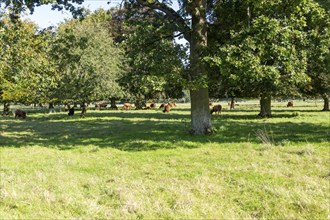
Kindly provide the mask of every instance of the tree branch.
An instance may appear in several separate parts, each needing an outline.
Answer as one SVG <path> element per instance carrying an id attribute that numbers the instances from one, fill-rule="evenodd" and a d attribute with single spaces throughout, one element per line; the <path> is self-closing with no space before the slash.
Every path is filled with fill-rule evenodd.
<path id="1" fill-rule="evenodd" d="M 186 40 L 189 42 L 191 42 L 191 29 L 187 24 L 186 22 L 177 12 L 167 5 L 163 3 L 161 3 L 157 1 L 151 1 L 153 2 L 146 0 L 136 0 L 138 4 L 143 6 L 154 10 L 158 10 L 164 13 L 168 19 L 176 25 L 177 29 L 177 31 L 181 32 Z"/>

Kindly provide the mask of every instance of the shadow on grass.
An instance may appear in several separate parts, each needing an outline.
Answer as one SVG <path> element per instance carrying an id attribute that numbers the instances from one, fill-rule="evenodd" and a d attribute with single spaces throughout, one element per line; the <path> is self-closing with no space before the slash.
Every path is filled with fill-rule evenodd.
<path id="1" fill-rule="evenodd" d="M 0 128 L 0 147 L 19 147 L 38 146 L 62 149 L 70 149 L 82 146 L 90 146 L 94 148 L 113 148 L 125 151 L 142 151 L 162 149 L 170 149 L 179 147 L 188 148 L 194 148 L 210 142 L 229 143 L 238 143 L 242 142 L 261 143 L 256 134 L 257 130 L 262 130 L 266 131 L 275 143 L 279 143 L 288 141 L 292 143 L 304 142 L 315 143 L 319 143 L 329 141 L 329 136 L 328 125 L 318 125 L 306 122 L 302 123 L 288 121 L 272 123 L 271 119 L 267 120 L 260 120 L 254 114 L 243 115 L 229 112 L 225 115 L 221 116 L 213 115 L 213 124 L 217 131 L 215 134 L 204 136 L 192 136 L 188 133 L 190 126 L 190 116 L 188 111 L 184 114 L 174 111 L 169 114 L 164 114 L 158 111 L 151 112 L 147 111 L 95 111 L 89 113 L 87 118 L 81 120 L 77 114 L 73 117 L 68 117 L 65 113 L 51 114 L 33 114 L 25 120 L 14 119 L 14 117 L 0 118 L 1 123 Z"/>

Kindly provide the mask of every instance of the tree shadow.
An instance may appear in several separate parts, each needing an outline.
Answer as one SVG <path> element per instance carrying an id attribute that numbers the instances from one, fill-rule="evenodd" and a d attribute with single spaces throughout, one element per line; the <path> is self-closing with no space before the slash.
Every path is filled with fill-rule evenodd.
<path id="1" fill-rule="evenodd" d="M 258 137 L 258 131 L 261 130 L 268 134 L 271 140 L 277 143 L 287 142 L 296 143 L 300 142 L 321 143 L 329 141 L 329 126 L 304 122 L 275 122 L 271 119 L 267 120 L 261 120 L 253 115 L 249 114 L 245 116 L 241 115 L 229 114 L 220 116 L 213 115 L 213 124 L 216 130 L 215 134 L 204 136 L 191 136 L 188 132 L 190 128 L 190 114 L 176 114 L 175 112 L 168 114 L 157 112 L 134 111 L 130 112 L 114 111 L 109 112 L 103 111 L 89 113 L 87 118 L 80 119 L 78 115 L 71 117 L 64 114 L 66 113 L 56 114 L 32 115 L 25 120 L 14 119 L 14 117 L 2 118 L 0 128 L 0 147 L 20 147 L 39 146 L 64 150 L 71 149 L 83 146 L 90 146 L 93 148 L 113 148 L 125 151 L 145 151 L 161 149 L 171 149 L 179 147 L 184 148 L 195 148 L 211 142 L 224 143 L 239 143 L 243 142 L 258 143 L 262 143 Z"/>

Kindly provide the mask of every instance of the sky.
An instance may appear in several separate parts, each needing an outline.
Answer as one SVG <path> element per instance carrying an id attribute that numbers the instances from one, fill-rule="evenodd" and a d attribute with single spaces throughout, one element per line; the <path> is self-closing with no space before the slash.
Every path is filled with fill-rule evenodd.
<path id="1" fill-rule="evenodd" d="M 56 26 L 61 22 L 62 22 L 66 19 L 72 18 L 72 16 L 70 12 L 65 10 L 59 11 L 55 10 L 51 10 L 51 5 L 41 5 L 43 6 L 36 7 L 33 14 L 32 15 L 28 14 L 24 17 L 22 17 L 30 20 L 36 23 L 41 29 L 46 28 L 50 26 Z M 92 12 L 100 8 L 106 9 L 110 9 L 112 7 L 118 6 L 119 2 L 121 2 L 122 1 L 114 0 L 110 0 L 113 3 L 108 4 L 109 0 L 89 0 L 84 0 L 84 2 L 81 6 L 91 10 Z M 176 38 L 176 41 L 180 44 L 186 44 L 187 42 L 183 39 Z M 173 6 L 176 10 L 178 9 L 178 5 L 176 1 L 172 1 L 174 2 Z"/>
<path id="2" fill-rule="evenodd" d="M 43 6 L 36 7 L 34 13 L 31 15 L 29 14 L 24 17 L 27 18 L 35 22 L 41 28 L 46 28 L 50 26 L 56 26 L 61 22 L 65 20 L 65 19 L 72 18 L 72 16 L 70 12 L 65 10 L 59 11 L 55 10 L 51 10 L 51 5 L 41 5 Z M 84 3 L 81 5 L 86 8 L 91 10 L 92 12 L 100 8 L 106 9 L 110 9 L 112 7 L 118 6 L 118 5 L 121 1 L 119 0 L 84 0 Z M 178 7 L 178 3 L 175 1 L 173 1 L 173 6 L 176 10 Z M 108 4 L 109 1 L 112 3 Z"/>
<path id="3" fill-rule="evenodd" d="M 36 7 L 34 13 L 31 15 L 29 14 L 24 17 L 34 22 L 41 28 L 46 28 L 50 26 L 56 26 L 61 22 L 65 20 L 65 19 L 72 18 L 72 14 L 68 11 L 62 10 L 64 11 L 51 10 L 51 5 L 41 5 L 43 6 Z M 108 0 L 85 0 L 85 2 L 81 5 L 90 10 L 93 11 L 100 8 L 107 9 L 114 7 L 119 3 L 113 3 L 107 4 Z"/>

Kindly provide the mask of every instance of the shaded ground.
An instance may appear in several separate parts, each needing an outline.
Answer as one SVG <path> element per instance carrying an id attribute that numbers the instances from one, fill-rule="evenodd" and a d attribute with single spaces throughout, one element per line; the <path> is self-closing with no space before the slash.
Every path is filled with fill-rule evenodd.
<path id="1" fill-rule="evenodd" d="M 288 142 L 295 143 L 303 142 L 320 143 L 325 143 L 330 140 L 328 114 L 310 109 L 302 108 L 273 110 L 274 117 L 270 119 L 259 119 L 256 115 L 256 110 L 246 109 L 237 109 L 233 111 L 226 110 L 220 115 L 212 115 L 213 123 L 216 133 L 206 137 L 194 137 L 188 134 L 190 126 L 189 108 L 178 108 L 167 114 L 163 114 L 159 110 L 145 111 L 112 111 L 108 110 L 98 111 L 88 111 L 86 119 L 80 119 L 78 115 L 69 118 L 65 113 L 48 114 L 35 112 L 30 114 L 26 120 L 21 120 L 10 117 L 2 117 L 0 128 L 0 146 L 20 147 L 25 146 L 40 146 L 64 149 L 70 149 L 80 145 L 91 145 L 102 148 L 110 147 L 128 151 L 154 150 L 161 148 L 174 148 L 178 146 L 190 148 L 194 147 L 198 144 L 213 142 L 228 143 L 236 143 L 243 142 L 260 143 L 257 133 L 261 131 L 269 136 L 269 140 L 277 144 Z"/>

